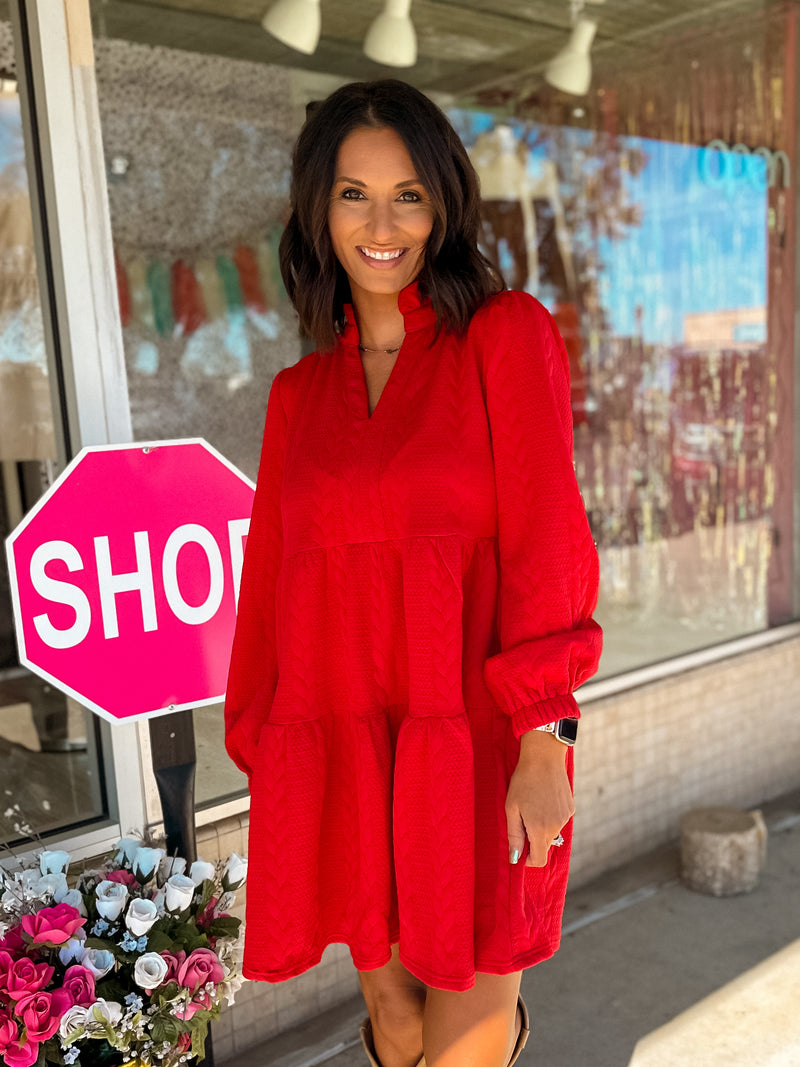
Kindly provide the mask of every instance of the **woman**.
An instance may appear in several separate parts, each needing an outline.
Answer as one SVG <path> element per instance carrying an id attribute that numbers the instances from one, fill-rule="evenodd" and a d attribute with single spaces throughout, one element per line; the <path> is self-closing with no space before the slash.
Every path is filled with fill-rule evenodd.
<path id="1" fill-rule="evenodd" d="M 314 966 L 330 942 L 348 943 L 370 1014 L 361 1031 L 370 1061 L 389 1067 L 462 1067 L 501 1067 L 515 1060 L 528 1034 L 527 1011 L 518 996 L 521 970 L 550 956 L 558 947 L 571 835 L 571 748 L 558 736 L 579 714 L 571 691 L 597 669 L 601 631 L 590 618 L 597 596 L 597 558 L 572 468 L 568 370 L 565 350 L 548 313 L 529 295 L 509 292 L 477 248 L 479 197 L 477 179 L 461 143 L 440 110 L 414 89 L 395 80 L 344 86 L 316 108 L 301 133 L 294 155 L 291 217 L 281 245 L 282 276 L 305 331 L 319 349 L 277 375 L 269 397 L 261 465 L 243 571 L 226 709 L 227 750 L 250 778 L 252 800 L 245 975 L 278 982 Z"/>

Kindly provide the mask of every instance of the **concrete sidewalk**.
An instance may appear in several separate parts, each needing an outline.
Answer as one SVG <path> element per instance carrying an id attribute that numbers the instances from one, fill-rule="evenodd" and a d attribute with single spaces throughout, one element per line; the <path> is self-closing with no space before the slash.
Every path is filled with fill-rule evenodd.
<path id="1" fill-rule="evenodd" d="M 769 832 L 767 865 L 755 893 L 720 900 L 691 892 L 679 883 L 677 847 L 661 850 L 568 895 L 561 951 L 551 960 L 525 972 L 522 987 L 534 1028 L 520 1063 L 550 1067 L 795 1067 L 800 1065 L 800 792 L 762 806 Z M 358 997 L 236 1059 L 239 1067 L 367 1067 L 357 1033 L 365 1009 Z"/>

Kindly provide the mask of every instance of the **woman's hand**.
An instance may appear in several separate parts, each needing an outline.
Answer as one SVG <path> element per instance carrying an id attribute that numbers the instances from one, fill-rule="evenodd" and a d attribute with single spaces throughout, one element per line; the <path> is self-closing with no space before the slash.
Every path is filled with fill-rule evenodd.
<path id="1" fill-rule="evenodd" d="M 574 813 L 574 801 L 566 769 L 566 746 L 550 733 L 532 730 L 524 734 L 521 739 L 519 762 L 509 784 L 505 808 L 506 808 L 510 861 L 514 862 L 515 849 L 517 860 L 523 851 L 526 835 L 531 848 L 525 865 L 543 867 L 547 863 L 549 848 Z"/>

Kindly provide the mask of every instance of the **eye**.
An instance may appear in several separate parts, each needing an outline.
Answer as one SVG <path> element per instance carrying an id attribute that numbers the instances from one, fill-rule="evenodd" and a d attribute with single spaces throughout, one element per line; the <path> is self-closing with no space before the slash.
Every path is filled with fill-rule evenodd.
<path id="1" fill-rule="evenodd" d="M 362 191 L 354 187 L 347 187 L 342 190 L 339 195 L 341 199 L 348 200 L 358 200 L 363 199 L 363 195 Z"/>
<path id="2" fill-rule="evenodd" d="M 410 203 L 414 203 L 421 202 L 422 198 L 420 194 L 413 190 L 405 190 L 398 198 L 401 202 Z"/>

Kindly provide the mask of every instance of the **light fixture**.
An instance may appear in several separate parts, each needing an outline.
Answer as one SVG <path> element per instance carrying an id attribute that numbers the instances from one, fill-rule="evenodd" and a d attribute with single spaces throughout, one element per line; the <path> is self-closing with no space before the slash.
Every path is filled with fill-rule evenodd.
<path id="1" fill-rule="evenodd" d="M 372 22 L 364 41 L 363 51 L 370 59 L 385 65 L 397 67 L 412 67 L 417 61 L 417 43 L 416 34 L 410 16 L 411 0 L 386 0 L 384 11 Z"/>
<path id="2" fill-rule="evenodd" d="M 585 95 L 589 90 L 592 72 L 590 54 L 590 49 L 598 24 L 593 20 L 582 16 L 583 0 L 571 0 L 572 33 L 566 46 L 556 54 L 545 69 L 545 79 L 552 86 L 564 92 L 575 95 Z"/>
<path id="3" fill-rule="evenodd" d="M 318 45 L 321 25 L 320 0 L 277 0 L 262 19 L 262 27 L 284 44 L 304 54 L 312 54 Z"/>

